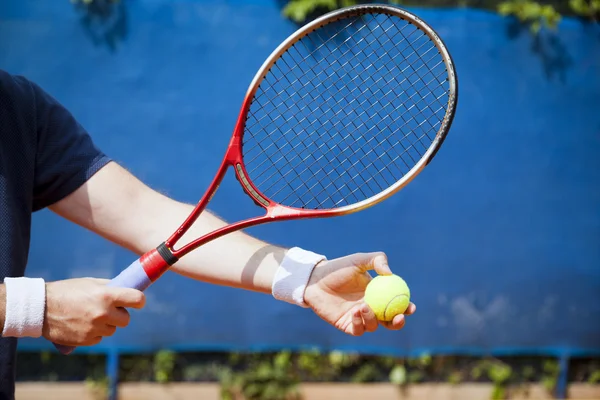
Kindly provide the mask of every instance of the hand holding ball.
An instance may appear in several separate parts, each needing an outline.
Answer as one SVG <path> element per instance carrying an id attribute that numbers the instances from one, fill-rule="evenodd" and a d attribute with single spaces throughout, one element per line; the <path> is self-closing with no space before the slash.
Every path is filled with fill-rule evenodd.
<path id="1" fill-rule="evenodd" d="M 400 277 L 396 275 L 378 275 L 369 283 L 365 291 L 364 299 L 367 304 L 374 312 L 378 320 L 388 322 L 393 320 L 396 315 L 403 314 L 407 309 L 410 303 L 410 289 L 404 280 Z"/>

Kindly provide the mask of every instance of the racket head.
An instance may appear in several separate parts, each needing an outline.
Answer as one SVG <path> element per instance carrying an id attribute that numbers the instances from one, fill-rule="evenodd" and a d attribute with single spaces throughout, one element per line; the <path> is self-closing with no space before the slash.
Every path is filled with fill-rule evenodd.
<path id="1" fill-rule="evenodd" d="M 358 5 L 337 10 L 312 21 L 287 38 L 265 61 L 250 84 L 238 121 L 227 158 L 247 194 L 258 204 L 281 218 L 348 214 L 379 203 L 403 188 L 431 162 L 446 138 L 455 114 L 458 95 L 458 83 L 453 60 L 443 41 L 431 27 L 415 15 L 397 7 L 386 5 Z"/>

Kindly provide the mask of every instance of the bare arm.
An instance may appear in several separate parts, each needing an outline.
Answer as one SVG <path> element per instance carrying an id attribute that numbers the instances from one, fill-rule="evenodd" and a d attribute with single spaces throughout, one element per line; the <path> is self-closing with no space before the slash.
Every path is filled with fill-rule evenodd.
<path id="1" fill-rule="evenodd" d="M 143 254 L 166 240 L 191 212 L 193 206 L 177 202 L 149 188 L 132 175 L 115 163 L 110 163 L 99 171 L 79 189 L 50 208 L 58 214 L 138 254 Z M 303 300 L 317 315 L 343 332 L 353 335 L 359 335 L 376 330 L 379 324 L 394 330 L 401 329 L 405 324 L 404 314 L 396 315 L 391 322 L 378 322 L 373 311 L 363 302 L 364 292 L 371 278 L 367 271 L 374 270 L 379 274 L 391 274 L 385 254 L 378 253 L 359 253 L 317 264 L 307 283 Z M 261 241 L 242 232 L 235 232 L 215 240 L 188 254 L 174 265 L 173 269 L 180 274 L 203 281 L 266 293 L 270 293 L 275 274 L 287 250 Z M 204 212 L 181 241 L 185 242 L 225 225 L 225 222 L 208 212 Z M 405 313 L 412 314 L 416 309 L 412 303 Z"/>
<path id="2" fill-rule="evenodd" d="M 149 188 L 123 168 L 114 162 L 109 164 L 97 173 L 85 184 L 69 196 L 50 207 L 56 213 L 138 254 L 142 254 L 164 241 L 182 223 L 192 210 L 193 206 L 175 201 Z M 270 245 L 242 232 L 236 232 L 213 241 L 194 251 L 176 263 L 173 269 L 180 274 L 207 282 L 236 287 L 267 293 L 271 293 L 271 283 L 276 270 L 287 249 Z M 206 210 L 191 229 L 179 242 L 183 243 L 227 224 Z"/>

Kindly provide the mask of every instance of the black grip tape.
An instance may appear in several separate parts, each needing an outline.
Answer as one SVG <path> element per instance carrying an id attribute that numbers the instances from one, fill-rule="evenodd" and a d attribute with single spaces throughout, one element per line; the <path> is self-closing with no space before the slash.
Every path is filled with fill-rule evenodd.
<path id="1" fill-rule="evenodd" d="M 164 242 L 157 247 L 158 252 L 165 261 L 170 266 L 177 262 L 178 260 L 179 259 L 175 256 L 173 254 L 167 247 Z"/>

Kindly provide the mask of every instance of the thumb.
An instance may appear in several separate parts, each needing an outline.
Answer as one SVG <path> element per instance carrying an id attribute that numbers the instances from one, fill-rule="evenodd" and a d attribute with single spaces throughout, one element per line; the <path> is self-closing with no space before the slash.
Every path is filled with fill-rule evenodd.
<path id="1" fill-rule="evenodd" d="M 140 309 L 144 307 L 145 303 L 145 297 L 144 293 L 136 289 L 113 287 L 106 287 L 106 289 L 110 291 L 112 300 L 112 304 L 117 307 L 132 308 Z"/>
<path id="2" fill-rule="evenodd" d="M 387 256 L 382 252 L 375 252 L 371 253 L 366 253 L 356 254 L 357 260 L 357 265 L 365 272 L 370 270 L 374 270 L 379 275 L 391 275 L 392 273 L 388 263 Z"/>

